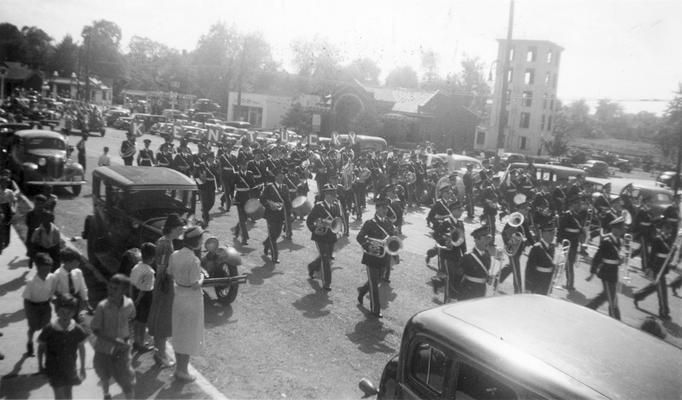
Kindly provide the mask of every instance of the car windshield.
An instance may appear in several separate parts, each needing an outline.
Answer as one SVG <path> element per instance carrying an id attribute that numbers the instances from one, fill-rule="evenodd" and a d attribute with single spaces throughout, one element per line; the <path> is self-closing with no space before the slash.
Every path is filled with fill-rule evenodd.
<path id="1" fill-rule="evenodd" d="M 146 210 L 153 210 L 177 212 L 181 214 L 185 212 L 189 211 L 189 207 L 192 191 L 188 190 L 140 190 L 128 192 L 128 197 L 125 203 L 125 208 L 135 212 Z"/>
<path id="2" fill-rule="evenodd" d="M 26 141 L 26 149 L 44 149 L 67 150 L 64 141 L 56 138 L 39 137 L 37 138 L 31 138 Z"/>

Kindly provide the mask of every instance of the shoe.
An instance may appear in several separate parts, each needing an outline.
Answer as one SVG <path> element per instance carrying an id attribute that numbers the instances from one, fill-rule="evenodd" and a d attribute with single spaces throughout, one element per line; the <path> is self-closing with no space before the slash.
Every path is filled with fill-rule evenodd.
<path id="1" fill-rule="evenodd" d="M 382 280 L 383 281 L 387 283 L 391 283 L 390 279 L 383 277 L 381 278 Z"/>
<path id="2" fill-rule="evenodd" d="M 273 258 L 272 261 L 273 263 L 278 264 L 281 262 L 277 259 L 279 258 Z"/>
<path id="3" fill-rule="evenodd" d="M 364 294 L 361 291 L 359 287 L 358 290 L 357 288 L 358 294 L 357 299 L 359 304 L 362 306 L 364 306 L 363 302 L 364 298 Z"/>
<path id="4" fill-rule="evenodd" d="M 34 351 L 34 347 L 32 342 L 28 342 L 26 346 L 27 350 L 25 354 L 28 357 L 33 357 L 35 356 Z"/>
<path id="5" fill-rule="evenodd" d="M 150 351 L 154 349 L 154 347 L 149 345 L 147 345 L 133 344 L 133 350 L 139 353 L 139 354 L 143 354 Z"/>
<path id="6" fill-rule="evenodd" d="M 380 312 L 376 313 L 372 313 L 372 315 L 373 315 L 377 318 L 383 318 L 383 314 Z"/>
<path id="7" fill-rule="evenodd" d="M 157 365 L 164 368 L 171 367 L 175 366 L 175 362 L 171 360 L 164 356 L 164 357 L 160 356 L 158 352 L 153 355 L 153 358 L 156 364 Z"/>
<path id="8" fill-rule="evenodd" d="M 564 285 L 564 287 L 567 291 L 571 292 L 577 290 L 572 286 L 570 286 Z"/>
<path id="9" fill-rule="evenodd" d="M 243 240 L 241 241 L 241 245 L 248 245 L 248 240 L 244 239 L 246 240 Z"/>
<path id="10" fill-rule="evenodd" d="M 660 314 L 660 319 L 668 321 L 672 320 L 671 319 L 671 318 L 669 314 Z"/>
<path id="11" fill-rule="evenodd" d="M 332 290 L 331 287 L 326 286 L 322 288 L 324 291 L 328 292 Z"/>
<path id="12" fill-rule="evenodd" d="M 636 309 L 639 309 L 639 304 L 638 306 L 639 300 L 640 299 L 634 298 L 633 299 L 634 305 Z"/>
<path id="13" fill-rule="evenodd" d="M 179 380 L 190 382 L 193 382 L 196 378 L 196 376 L 195 376 L 181 371 L 177 371 L 174 373 L 174 377 Z"/>

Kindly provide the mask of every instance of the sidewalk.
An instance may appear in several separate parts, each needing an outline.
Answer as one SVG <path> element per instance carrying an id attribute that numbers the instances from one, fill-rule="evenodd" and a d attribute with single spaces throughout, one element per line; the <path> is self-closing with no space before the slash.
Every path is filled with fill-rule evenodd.
<path id="1" fill-rule="evenodd" d="M 26 358 L 23 354 L 26 350 L 26 340 L 27 324 L 23 309 L 22 293 L 26 282 L 31 279 L 35 273 L 35 269 L 28 269 L 25 246 L 14 228 L 11 229 L 11 244 L 0 256 L 0 331 L 5 335 L 0 338 L 0 349 L 6 357 L 0 363 L 0 399 L 38 399 L 53 398 L 53 392 L 44 376 L 34 374 L 38 371 L 37 357 Z M 172 377 L 173 369 L 160 369 L 154 365 L 151 351 L 141 356 L 134 356 L 133 363 L 137 377 L 136 398 L 159 399 L 163 398 L 222 399 L 226 398 L 196 371 L 192 371 L 197 377 L 197 381 L 190 384 L 177 383 Z M 87 377 L 81 385 L 74 387 L 73 394 L 75 398 L 85 399 L 102 398 L 102 393 L 98 379 L 92 367 L 93 350 L 90 343 L 86 343 Z M 111 388 L 111 393 L 114 398 L 124 398 L 119 387 L 114 384 Z"/>

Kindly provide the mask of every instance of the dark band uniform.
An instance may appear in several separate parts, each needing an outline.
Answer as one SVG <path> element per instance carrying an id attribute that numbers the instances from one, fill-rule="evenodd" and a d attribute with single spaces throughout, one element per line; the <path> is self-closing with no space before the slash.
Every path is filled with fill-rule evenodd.
<path id="1" fill-rule="evenodd" d="M 602 281 L 603 287 L 603 291 L 585 305 L 592 309 L 596 309 L 606 301 L 609 307 L 609 315 L 614 318 L 620 320 L 620 312 L 618 306 L 617 293 L 618 271 L 621 262 L 620 255 L 621 240 L 611 232 L 603 237 L 596 253 L 593 258 L 590 272 L 597 275 Z M 623 218 L 618 218 L 610 225 L 621 224 L 624 222 Z"/>
<path id="2" fill-rule="evenodd" d="M 152 166 L 156 164 L 156 160 L 155 159 L 153 150 L 147 148 L 143 148 L 138 152 L 137 163 L 140 166 Z M 147 143 L 147 140 L 144 141 Z"/>
<path id="3" fill-rule="evenodd" d="M 358 301 L 362 305 L 362 300 L 365 295 L 369 293 L 370 303 L 370 311 L 377 316 L 381 316 L 380 307 L 379 288 L 379 284 L 383 271 L 389 267 L 390 259 L 390 255 L 384 252 L 383 256 L 379 257 L 372 255 L 372 248 L 377 245 L 367 238 L 383 240 L 389 237 L 395 235 L 395 229 L 392 223 L 386 218 L 382 219 L 376 216 L 372 220 L 365 221 L 357 236 L 357 240 L 363 249 L 362 263 L 366 265 L 368 280 L 362 287 L 358 288 Z"/>
<path id="4" fill-rule="evenodd" d="M 488 276 L 491 265 L 491 257 L 487 250 L 482 251 L 475 247 L 472 251 L 464 255 L 461 260 L 461 267 L 464 274 L 462 282 L 459 300 L 466 300 L 481 297 L 485 297 L 486 293 Z M 484 226 L 472 232 L 472 236 L 477 237 L 484 235 L 491 235 L 488 227 Z"/>
<path id="5" fill-rule="evenodd" d="M 268 237 L 263 243 L 266 255 L 270 251 L 272 255 L 272 259 L 275 263 L 279 262 L 278 258 L 278 254 L 277 240 L 281 234 L 287 212 L 291 207 L 286 185 L 284 183 L 280 184 L 276 182 L 269 182 L 264 188 L 260 201 L 265 208 L 264 216 L 266 220 L 268 228 Z M 271 202 L 281 205 L 277 208 L 273 207 Z M 276 173 L 283 174 L 281 170 Z M 274 180 L 274 176 L 270 178 Z"/>
<path id="6" fill-rule="evenodd" d="M 307 218 L 306 224 L 311 233 L 311 238 L 316 244 L 320 256 L 307 266 L 311 279 L 316 271 L 321 271 L 322 277 L 323 289 L 327 290 L 331 290 L 330 286 L 332 281 L 331 268 L 332 254 L 334 249 L 334 245 L 337 240 L 337 235 L 327 228 L 323 233 L 321 229 L 318 233 L 315 225 L 317 221 L 337 218 L 342 216 L 341 208 L 337 201 L 329 205 L 325 200 L 316 203 Z M 323 192 L 332 191 L 336 191 L 336 189 L 328 184 L 323 187 Z"/>
<path id="7" fill-rule="evenodd" d="M 433 282 L 437 286 L 444 286 L 444 302 L 458 298 L 463 276 L 463 270 L 461 266 L 461 259 L 466 253 L 467 249 L 464 235 L 465 231 L 463 221 L 454 219 L 454 216 L 448 216 L 448 218 L 440 223 L 434 233 L 438 246 L 438 269 L 445 274 L 445 278 L 439 283 Z M 457 201 L 452 208 L 460 208 L 464 205 Z"/>
<path id="8" fill-rule="evenodd" d="M 123 141 L 121 145 L 120 153 L 125 165 L 128 166 L 132 166 L 134 158 L 136 151 L 134 138 L 130 137 Z"/>
<path id="9" fill-rule="evenodd" d="M 554 261 L 555 249 L 554 244 L 549 244 L 541 239 L 532 246 L 528 256 L 525 273 L 525 286 L 526 290 L 532 293 L 546 295 L 549 291 L 555 267 Z"/>
<path id="10" fill-rule="evenodd" d="M 255 181 L 250 171 L 242 170 L 240 169 L 235 175 L 235 194 L 234 203 L 237 207 L 238 213 L 238 223 L 234 229 L 234 235 L 236 239 L 241 233 L 242 239 L 242 243 L 246 244 L 249 237 L 246 225 L 247 215 L 245 209 L 246 202 L 252 197 L 251 193 L 255 185 Z"/>
<path id="11" fill-rule="evenodd" d="M 636 307 L 638 302 L 643 300 L 653 292 L 657 292 L 659 308 L 659 316 L 664 319 L 670 319 L 670 311 L 668 301 L 666 275 L 669 271 L 671 267 L 671 263 L 672 259 L 668 260 L 668 264 L 664 265 L 666 259 L 667 259 L 673 245 L 674 235 L 666 236 L 659 234 L 654 239 L 652 243 L 650 268 L 653 275 L 654 280 L 643 288 L 634 293 L 633 297 Z M 660 274 L 660 278 L 658 282 L 654 281 Z"/>
<path id="12" fill-rule="evenodd" d="M 570 210 L 568 210 L 562 214 L 559 220 L 559 225 L 557 235 L 557 242 L 560 243 L 565 239 L 569 241 L 570 245 L 565 266 L 566 272 L 566 287 L 570 290 L 574 290 L 574 265 L 576 261 L 578 247 L 583 230 L 583 227 L 579 220 L 579 217 Z M 572 198 L 567 202 L 571 203 L 579 200 L 576 198 Z"/>

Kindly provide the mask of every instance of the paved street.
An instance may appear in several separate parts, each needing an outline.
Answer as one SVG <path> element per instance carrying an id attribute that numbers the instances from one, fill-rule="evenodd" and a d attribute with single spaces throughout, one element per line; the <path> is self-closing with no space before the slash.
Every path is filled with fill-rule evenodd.
<path id="1" fill-rule="evenodd" d="M 206 314 L 206 347 L 202 355 L 192 359 L 192 364 L 226 396 L 237 398 L 359 398 L 362 394 L 356 384 L 365 376 L 377 384 L 385 362 L 398 350 L 403 326 L 415 312 L 441 304 L 442 295 L 434 296 L 428 283 L 435 272 L 424 265 L 425 250 L 433 245 L 425 224 L 426 208 L 407 210 L 404 228 L 404 247 L 400 254 L 401 263 L 395 267 L 390 283 L 381 287 L 384 319 L 379 320 L 366 316 L 363 309 L 357 306 L 357 289 L 367 277 L 361 263 L 361 248 L 354 239 L 361 224 L 351 222 L 351 235 L 337 242 L 331 293 L 320 291 L 319 281 L 308 280 L 306 265 L 316 257 L 316 248 L 310 240 L 310 234 L 301 221 L 295 221 L 293 242 L 280 242 L 280 264 L 275 265 L 262 256 L 262 241 L 266 236 L 266 223 L 262 220 L 250 226 L 250 240 L 247 246 L 235 246 L 245 260 L 239 271 L 248 275 L 248 282 L 240 287 L 239 295 L 230 308 L 207 303 Z M 65 192 L 60 194 L 56 222 L 66 237 L 80 237 L 86 215 L 92 212 L 91 187 L 85 186 L 80 197 L 73 198 Z M 646 311 L 635 310 L 630 294 L 647 281 L 637 272 L 632 272 L 632 286 L 624 286 L 620 300 L 624 323 L 636 326 L 647 316 L 658 311 L 655 296 L 651 296 L 639 305 Z M 124 132 L 108 129 L 105 137 L 92 137 L 87 141 L 88 169 L 93 169 L 103 146 L 110 146 L 112 163 L 122 163 L 117 154 Z M 555 296 L 582 304 L 601 290 L 601 281 L 584 282 L 590 268 L 583 262 L 576 269 L 577 291 L 569 295 L 563 291 L 555 291 Z M 236 224 L 236 209 L 224 214 L 215 207 L 209 229 L 224 244 L 233 244 L 230 228 Z M 682 300 L 672 295 L 670 299 L 673 321 L 664 323 L 670 342 L 682 348 Z M 154 151 L 163 140 L 159 137 L 146 135 L 136 141 L 141 147 L 143 138 L 151 138 Z M 512 293 L 512 285 L 510 277 L 501 287 L 501 292 Z M 77 239 L 73 244 L 84 252 L 85 242 Z M 364 218 L 371 218 L 373 211 L 371 201 Z M 468 223 L 466 229 L 468 234 L 478 224 Z M 71 135 L 70 142 L 75 145 L 80 137 Z M 586 335 L 605 334 L 609 332 L 585 332 Z"/>

